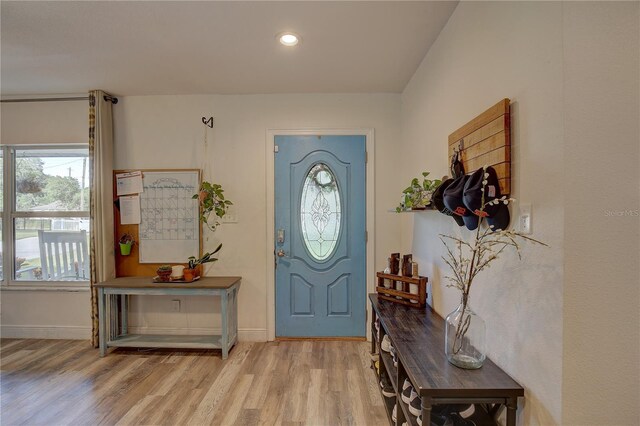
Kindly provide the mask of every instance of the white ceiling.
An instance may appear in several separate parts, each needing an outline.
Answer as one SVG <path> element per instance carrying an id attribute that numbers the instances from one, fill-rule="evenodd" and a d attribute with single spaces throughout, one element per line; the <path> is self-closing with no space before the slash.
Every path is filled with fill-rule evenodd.
<path id="1" fill-rule="evenodd" d="M 401 92 L 409 80 L 455 8 L 457 2 L 413 1 L 336 2 L 322 1 L 270 2 L 162 1 L 37 2 L 4 0 L 0 3 L 1 21 L 1 62 L 0 91 L 2 95 L 12 95 L 80 93 L 98 88 L 120 95 L 183 94 L 325 93 Z M 276 42 L 275 35 L 283 31 L 294 31 L 303 37 L 302 45 L 288 49 Z"/>

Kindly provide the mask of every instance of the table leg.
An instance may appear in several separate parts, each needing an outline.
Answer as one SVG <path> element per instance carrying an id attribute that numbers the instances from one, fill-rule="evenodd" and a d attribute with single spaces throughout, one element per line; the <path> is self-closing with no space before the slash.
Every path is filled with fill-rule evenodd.
<path id="1" fill-rule="evenodd" d="M 422 405 L 421 403 L 422 411 L 422 424 L 426 425 L 430 424 L 431 413 L 432 409 L 432 399 L 431 397 L 423 396 L 422 399 Z"/>
<path id="2" fill-rule="evenodd" d="M 232 325 L 233 337 L 234 335 L 233 341 L 229 344 L 234 345 L 238 340 L 238 323 L 237 316 L 238 318 L 237 305 L 237 287 L 234 287 L 232 291 L 232 319 L 233 327 Z"/>
<path id="3" fill-rule="evenodd" d="M 516 424 L 517 401 L 517 397 L 513 397 L 515 398 L 509 398 L 508 397 L 506 407 L 507 405 L 506 422 L 507 426 L 515 426 Z"/>
<path id="4" fill-rule="evenodd" d="M 107 336 L 106 329 L 106 298 L 104 288 L 98 288 L 98 300 L 99 322 L 99 342 L 100 356 L 103 357 L 106 355 L 106 340 Z"/>
<path id="5" fill-rule="evenodd" d="M 122 322 L 121 327 L 121 334 L 124 335 L 128 334 L 128 295 L 124 294 L 120 296 L 121 298 L 121 318 Z"/>
<path id="6" fill-rule="evenodd" d="M 227 313 L 228 309 L 228 301 L 229 293 L 226 291 L 224 291 L 221 296 L 221 314 L 222 324 L 221 335 L 222 357 L 223 360 L 227 359 L 228 355 L 228 339 L 229 335 L 228 330 L 228 317 Z"/>

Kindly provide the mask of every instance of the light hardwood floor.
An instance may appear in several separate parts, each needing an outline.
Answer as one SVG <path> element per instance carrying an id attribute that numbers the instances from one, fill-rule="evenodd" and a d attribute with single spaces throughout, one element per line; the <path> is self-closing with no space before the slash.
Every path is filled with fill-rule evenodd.
<path id="1" fill-rule="evenodd" d="M 369 361 L 369 344 L 365 342 L 331 341 L 295 341 L 260 343 L 241 343 L 233 348 L 228 359 L 222 362 L 219 351 L 146 351 L 131 349 L 112 350 L 104 359 L 85 341 L 59 340 L 26 340 L 2 339 L 0 347 L 0 423 L 4 426 L 70 424 L 77 425 L 114 424 L 175 425 L 281 425 L 336 425 L 341 424 L 388 425 L 381 397 Z"/>

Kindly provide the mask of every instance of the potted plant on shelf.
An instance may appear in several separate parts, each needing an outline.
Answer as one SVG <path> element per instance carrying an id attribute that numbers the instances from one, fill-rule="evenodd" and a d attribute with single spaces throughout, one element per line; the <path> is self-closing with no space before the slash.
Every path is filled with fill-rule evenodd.
<path id="1" fill-rule="evenodd" d="M 200 275 L 199 266 L 203 264 L 213 262 L 218 260 L 218 258 L 211 257 L 215 254 L 221 250 L 222 244 L 220 244 L 213 252 L 209 253 L 210 252 L 205 253 L 202 257 L 198 258 L 192 256 L 188 258 L 188 265 L 183 272 L 185 281 L 192 281 Z"/>
<path id="2" fill-rule="evenodd" d="M 161 266 L 157 268 L 156 272 L 158 276 L 158 278 L 162 281 L 166 281 L 166 282 L 170 281 L 171 273 L 172 273 L 172 269 L 171 265 L 161 265 Z"/>
<path id="3" fill-rule="evenodd" d="M 420 182 L 419 178 L 413 178 L 410 184 L 410 186 L 403 190 L 400 204 L 396 208 L 396 212 L 412 210 L 420 210 L 424 209 L 431 204 L 431 198 L 435 190 L 442 182 L 440 179 L 431 180 L 426 177 L 431 173 L 426 171 L 422 173 L 422 182 Z"/>
<path id="4" fill-rule="evenodd" d="M 124 233 L 121 237 L 119 241 L 121 255 L 126 256 L 130 255 L 132 246 L 136 243 L 132 235 L 128 233 Z"/>
<path id="5" fill-rule="evenodd" d="M 220 224 L 219 219 L 224 216 L 229 206 L 233 204 L 231 201 L 226 199 L 221 185 L 205 181 L 200 185 L 200 190 L 198 194 L 193 195 L 192 199 L 198 199 L 201 208 L 200 219 L 211 231 L 215 231 L 218 225 Z M 213 212 L 214 218 L 210 219 Z"/>

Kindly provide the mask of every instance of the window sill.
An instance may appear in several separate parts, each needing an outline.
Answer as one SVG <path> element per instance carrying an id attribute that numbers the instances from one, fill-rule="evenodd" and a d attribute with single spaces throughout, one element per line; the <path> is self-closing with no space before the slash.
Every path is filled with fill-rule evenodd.
<path id="1" fill-rule="evenodd" d="M 90 289 L 89 283 L 82 285 L 67 286 L 58 284 L 48 285 L 44 285 L 36 282 L 28 283 L 15 283 L 9 284 L 5 282 L 0 285 L 0 291 L 48 291 L 71 292 L 88 292 Z"/>

